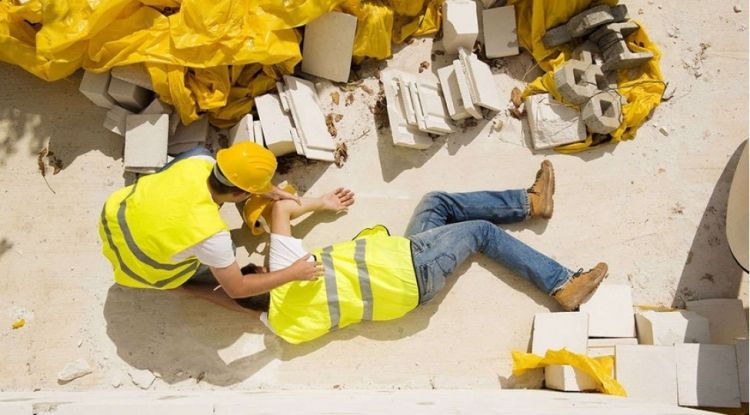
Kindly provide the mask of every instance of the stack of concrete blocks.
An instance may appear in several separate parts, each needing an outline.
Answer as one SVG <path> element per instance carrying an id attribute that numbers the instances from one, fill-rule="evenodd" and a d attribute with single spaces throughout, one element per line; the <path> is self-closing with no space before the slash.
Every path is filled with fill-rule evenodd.
<path id="1" fill-rule="evenodd" d="M 442 42 L 446 53 L 451 54 L 457 54 L 460 48 L 465 48 L 472 51 L 479 32 L 477 9 L 477 5 L 475 1 L 465 0 L 445 0 L 442 5 L 443 17 L 443 35 Z"/>
<path id="2" fill-rule="evenodd" d="M 541 313 L 535 314 L 533 326 L 532 343 L 532 353 L 543 357 L 548 350 L 558 350 L 564 348 L 572 353 L 585 354 L 587 346 L 588 320 L 588 314 L 580 312 L 562 312 L 558 313 Z M 595 381 L 587 374 L 568 365 L 550 365 L 545 368 L 545 384 L 547 388 L 564 391 L 576 391 L 595 390 L 597 386 Z"/>
<path id="3" fill-rule="evenodd" d="M 576 59 L 570 59 L 554 72 L 554 78 L 558 91 L 566 102 L 582 107 L 581 116 L 590 133 L 607 134 L 618 128 L 621 123 L 621 96 L 616 92 L 617 85 L 612 79 L 604 74 L 601 67 L 593 63 L 593 59 L 589 53 L 582 53 L 582 60 Z"/>
<path id="4" fill-rule="evenodd" d="M 549 94 L 530 95 L 525 101 L 525 107 L 532 143 L 535 150 L 547 149 L 561 145 L 584 141 L 587 135 L 585 125 L 578 111 L 554 100 Z"/>
<path id="5" fill-rule="evenodd" d="M 336 146 L 326 124 L 325 116 L 322 111 L 320 102 L 313 83 L 293 76 L 284 76 L 284 84 L 276 83 L 283 110 L 291 114 L 296 128 L 292 133 L 293 140 L 292 145 L 302 150 L 301 154 L 308 158 L 325 161 L 334 161 L 334 153 Z M 280 142 L 264 134 L 264 139 L 267 147 L 273 151 L 277 147 L 281 147 L 281 151 L 286 151 L 292 149 L 287 142 Z"/>
<path id="6" fill-rule="evenodd" d="M 482 119 L 481 107 L 494 111 L 500 111 L 503 104 L 489 66 L 479 60 L 477 56 L 462 47 L 459 51 L 459 59 L 454 60 L 453 64 L 438 70 L 438 75 L 447 106 L 449 116 L 454 120 L 459 120 L 471 117 Z"/>
<path id="7" fill-rule="evenodd" d="M 206 116 L 186 126 L 184 125 L 179 125 L 174 134 L 170 135 L 168 142 L 168 154 L 173 156 L 201 145 L 205 144 L 210 133 L 210 127 Z"/>
<path id="8" fill-rule="evenodd" d="M 330 12 L 308 23 L 305 29 L 303 47 L 302 72 L 328 79 L 337 82 L 347 82 L 349 77 L 355 33 L 357 24 L 357 18 L 349 14 L 338 12 Z"/>
<path id="9" fill-rule="evenodd" d="M 169 114 L 132 114 L 127 116 L 123 163 L 126 171 L 141 173 L 153 173 L 166 164 L 167 160 L 167 145 L 169 134 Z"/>
<path id="10" fill-rule="evenodd" d="M 569 42 L 575 38 L 584 36 L 594 31 L 600 26 L 614 22 L 625 22 L 628 18 L 627 7 L 623 4 L 612 7 L 603 5 L 590 8 L 574 16 L 566 23 L 548 30 L 543 36 L 542 40 L 546 48 L 552 48 L 563 44 Z"/>
<path id="11" fill-rule="evenodd" d="M 438 83 L 430 80 L 419 78 L 411 74 L 393 69 L 381 70 L 381 81 L 384 87 L 388 113 L 394 145 L 418 149 L 424 149 L 432 145 L 433 141 L 429 134 L 442 135 L 450 133 L 453 129 L 449 122 L 449 116 L 446 107 L 451 104 L 444 102 L 443 93 Z"/>
<path id="12" fill-rule="evenodd" d="M 277 94 L 266 94 L 255 98 L 255 104 L 258 114 L 261 130 L 256 129 L 257 123 L 253 122 L 254 139 L 256 143 L 268 139 L 269 142 L 278 144 L 270 150 L 277 156 L 281 156 L 296 152 L 302 155 L 302 149 L 294 138 L 296 131 L 292 124 L 290 115 L 285 112 L 282 106 L 281 100 Z"/>
<path id="13" fill-rule="evenodd" d="M 639 52 L 631 52 L 625 40 L 626 37 L 637 30 L 639 26 L 632 22 L 625 22 L 623 23 L 610 23 L 600 28 L 589 36 L 589 40 L 597 44 L 604 60 L 602 68 L 605 72 L 608 71 L 633 68 L 639 66 L 653 58 L 653 53 L 649 51 Z"/>
<path id="14" fill-rule="evenodd" d="M 483 30 L 483 41 L 486 58 L 497 58 L 518 55 L 519 51 L 516 26 L 515 6 L 506 6 L 490 9 L 482 10 Z"/>
<path id="15" fill-rule="evenodd" d="M 617 344 L 615 348 L 615 375 L 616 379 L 626 391 L 628 396 L 632 398 L 675 405 L 678 403 L 678 396 L 676 352 L 674 346 L 648 345 L 629 345 Z"/>

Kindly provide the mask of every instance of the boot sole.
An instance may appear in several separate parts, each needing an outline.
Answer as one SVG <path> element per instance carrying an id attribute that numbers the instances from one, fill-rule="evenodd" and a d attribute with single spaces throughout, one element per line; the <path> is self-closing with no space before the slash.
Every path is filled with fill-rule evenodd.
<path id="1" fill-rule="evenodd" d="M 586 288 L 585 292 L 579 298 L 575 298 L 574 305 L 570 306 L 565 306 L 561 304 L 562 308 L 566 311 L 572 311 L 579 308 L 580 304 L 591 295 L 592 292 L 596 290 L 601 283 L 608 275 L 608 268 L 605 263 L 603 271 L 600 276 L 588 282 L 585 287 Z"/>
<path id="2" fill-rule="evenodd" d="M 544 196 L 546 201 L 548 201 L 547 205 L 546 205 L 542 216 L 547 219 L 551 218 L 554 210 L 554 203 L 553 196 L 555 192 L 555 180 L 554 169 L 550 161 L 545 160 L 543 163 L 549 167 L 550 175 L 551 186 L 546 186 L 546 191 Z"/>

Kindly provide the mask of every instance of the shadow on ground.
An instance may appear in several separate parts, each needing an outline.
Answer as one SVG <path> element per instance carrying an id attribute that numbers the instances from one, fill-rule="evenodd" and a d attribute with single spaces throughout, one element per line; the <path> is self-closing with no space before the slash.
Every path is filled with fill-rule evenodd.
<path id="1" fill-rule="evenodd" d="M 732 155 L 714 188 L 710 197 L 694 238 L 679 281 L 676 290 L 672 305 L 674 307 L 684 307 L 686 301 L 708 298 L 737 298 L 744 272 L 736 262 L 730 250 L 726 235 L 726 220 L 728 195 L 732 180 L 743 149 L 742 144 Z"/>

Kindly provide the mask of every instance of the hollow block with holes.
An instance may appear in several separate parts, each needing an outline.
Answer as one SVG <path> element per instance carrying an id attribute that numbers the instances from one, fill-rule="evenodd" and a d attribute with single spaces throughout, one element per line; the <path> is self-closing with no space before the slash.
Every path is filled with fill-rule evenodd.
<path id="1" fill-rule="evenodd" d="M 593 133 L 607 134 L 613 131 L 619 127 L 621 122 L 621 107 L 620 96 L 614 92 L 599 92 L 588 100 L 582 109 L 582 117 L 589 131 Z"/>

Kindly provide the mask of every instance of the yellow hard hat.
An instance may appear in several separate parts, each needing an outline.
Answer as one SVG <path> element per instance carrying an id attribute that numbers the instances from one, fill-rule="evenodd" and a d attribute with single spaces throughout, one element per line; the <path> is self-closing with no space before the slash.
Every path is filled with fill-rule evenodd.
<path id="1" fill-rule="evenodd" d="M 271 206 L 274 201 L 259 195 L 254 195 L 245 201 L 242 214 L 244 221 L 255 237 L 271 231 L 266 227 L 270 226 L 271 210 Z M 287 192 L 296 195 L 296 190 L 293 185 L 289 184 L 285 181 L 277 186 Z M 264 228 L 264 221 L 266 226 Z"/>
<path id="2" fill-rule="evenodd" d="M 217 163 L 221 172 L 232 185 L 251 193 L 266 193 L 272 190 L 271 180 L 275 172 L 277 165 L 276 159 L 271 151 L 253 142 L 243 141 L 225 149 L 219 150 L 217 154 Z"/>

